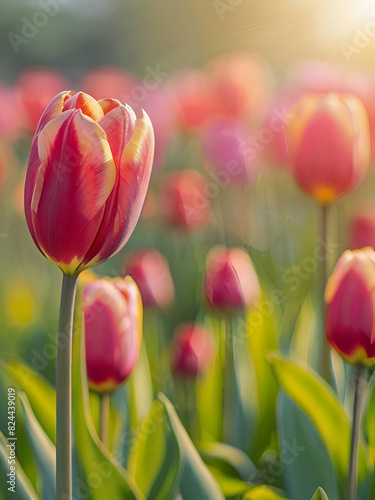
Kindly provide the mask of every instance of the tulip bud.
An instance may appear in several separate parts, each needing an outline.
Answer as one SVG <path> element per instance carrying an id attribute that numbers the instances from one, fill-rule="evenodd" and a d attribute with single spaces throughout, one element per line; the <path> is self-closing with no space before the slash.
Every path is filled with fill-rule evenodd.
<path id="1" fill-rule="evenodd" d="M 375 247 L 375 222 L 374 207 L 368 207 L 364 209 L 359 213 L 351 220 L 349 232 L 349 248 L 354 249 L 358 249 L 363 248 L 367 246 Z"/>
<path id="2" fill-rule="evenodd" d="M 209 331 L 201 325 L 190 323 L 185 323 L 178 328 L 175 334 L 174 338 L 172 358 L 172 368 L 174 372 L 182 377 L 196 377 L 203 374 L 207 367 L 213 360 L 215 353 L 215 346 L 213 337 Z"/>
<path id="3" fill-rule="evenodd" d="M 138 220 L 145 197 L 151 173 L 154 144 L 152 125 L 146 114 L 137 119 L 131 108 L 114 99 L 106 99 L 97 101 L 87 94 L 69 91 L 60 93 L 49 103 L 40 120 L 32 145 L 25 186 L 25 211 L 28 227 L 35 243 L 42 254 L 61 268 L 64 273 L 72 275 L 106 260 L 120 250 L 128 240 Z"/>
<path id="4" fill-rule="evenodd" d="M 326 333 L 328 341 L 345 360 L 350 363 L 357 363 L 365 365 L 375 364 L 375 252 L 369 248 L 352 251 L 348 250 L 341 256 L 327 284 L 325 298 L 327 304 L 326 323 Z"/>
<path id="5" fill-rule="evenodd" d="M 292 109 L 293 118 L 286 127 L 286 135 L 289 155 L 296 181 L 301 188 L 321 204 L 329 204 L 354 190 L 362 179 L 368 167 L 370 151 L 369 126 L 366 112 L 360 100 L 356 96 L 331 94 L 309 94 L 301 98 Z"/>
<path id="6" fill-rule="evenodd" d="M 252 121 L 256 121 L 262 111 L 269 96 L 271 87 L 271 73 L 269 68 L 265 61 L 258 55 L 246 52 L 236 52 L 222 55 L 209 62 L 207 69 L 211 80 L 212 91 L 217 103 L 217 113 L 221 118 L 233 120 Z"/>
<path id="7" fill-rule="evenodd" d="M 234 122 L 227 121 L 225 122 L 217 122 L 207 129 L 203 137 L 203 150 L 206 157 L 215 169 L 220 177 L 224 176 L 226 180 L 224 185 L 233 184 L 242 184 L 248 182 L 254 178 L 256 170 L 258 157 L 256 149 L 250 145 L 251 133 L 243 127 Z"/>
<path id="8" fill-rule="evenodd" d="M 211 307 L 218 310 L 228 312 L 249 307 L 255 303 L 260 297 L 260 286 L 259 281 L 251 260 L 246 251 L 241 248 L 235 247 L 230 249 L 220 246 L 216 246 L 209 253 L 206 262 L 206 270 L 204 282 L 204 292 L 206 300 Z"/>
<path id="9" fill-rule="evenodd" d="M 126 276 L 125 280 L 118 278 L 113 280 L 102 279 L 86 282 L 83 295 L 87 373 L 89 388 L 98 393 L 111 392 L 119 387 L 128 377 L 136 365 L 139 355 L 142 336 L 142 304 L 138 288 L 132 278 Z"/>
<path id="10" fill-rule="evenodd" d="M 198 171 L 186 169 L 170 174 L 165 181 L 161 193 L 162 212 L 165 220 L 171 225 L 187 231 L 192 231 L 200 229 L 206 225 L 212 215 L 210 201 L 205 191 L 206 185 L 203 177 Z"/>
<path id="11" fill-rule="evenodd" d="M 171 303 L 174 297 L 174 287 L 167 260 L 156 250 L 145 250 L 134 253 L 127 262 L 125 267 L 126 273 L 134 279 L 140 291 L 144 308 L 165 308 Z"/>

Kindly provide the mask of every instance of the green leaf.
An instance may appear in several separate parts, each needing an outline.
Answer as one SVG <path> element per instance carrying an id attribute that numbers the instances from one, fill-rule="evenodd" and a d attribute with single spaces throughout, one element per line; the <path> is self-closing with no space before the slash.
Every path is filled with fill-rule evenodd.
<path id="1" fill-rule="evenodd" d="M 209 468 L 219 485 L 221 490 L 225 496 L 225 498 L 238 497 L 240 494 L 241 496 L 248 491 L 251 486 L 247 483 L 237 477 L 234 477 L 223 472 L 215 467 L 210 465 Z"/>
<path id="2" fill-rule="evenodd" d="M 279 470 L 282 475 L 285 488 L 292 497 L 301 500 L 310 500 L 311 496 L 318 486 L 323 486 L 329 494 L 332 500 L 340 500 L 337 473 L 331 461 L 327 450 L 323 442 L 308 416 L 284 393 L 280 393 L 277 408 L 277 420 L 279 443 L 279 460 L 278 464 Z"/>
<path id="3" fill-rule="evenodd" d="M 82 299 L 80 287 L 77 296 L 73 342 L 73 368 L 72 379 L 73 383 L 72 392 L 74 435 L 75 450 L 80 467 L 84 474 L 83 478 L 78 479 L 84 483 L 73 484 L 73 495 L 79 496 L 79 492 L 83 488 L 91 493 L 90 500 L 101 500 L 106 497 L 115 500 L 139 500 L 144 498 L 134 481 L 116 459 L 105 447 L 99 439 L 92 419 L 87 381 L 84 341 L 84 332 L 81 303 Z"/>
<path id="4" fill-rule="evenodd" d="M 256 386 L 248 393 L 252 393 L 252 397 L 257 399 L 257 427 L 253 433 L 254 438 L 250 448 L 250 454 L 256 461 L 271 442 L 270 436 L 275 432 L 276 426 L 275 411 L 278 388 L 270 367 L 267 361 L 266 356 L 268 353 L 277 349 L 277 332 L 274 320 L 275 312 L 272 308 L 273 303 L 263 296 L 259 307 L 249 312 L 246 321 L 248 342 L 250 347 L 254 368 L 256 380 Z"/>
<path id="5" fill-rule="evenodd" d="M 56 406 L 56 398 L 55 389 L 39 374 L 26 364 L 15 358 L 8 361 L 2 361 L 0 364 L 1 369 L 7 374 L 18 389 L 23 391 L 27 394 L 30 405 L 37 419 L 40 423 L 50 440 L 55 444 L 56 422 L 55 408 Z"/>
<path id="6" fill-rule="evenodd" d="M 221 470 L 228 471 L 230 474 L 237 473 L 240 478 L 246 481 L 250 481 L 252 477 L 257 476 L 257 469 L 251 460 L 243 451 L 223 443 L 213 443 L 201 443 L 199 446 L 199 451 L 205 462 Z"/>
<path id="7" fill-rule="evenodd" d="M 56 487 L 55 483 L 56 479 L 56 451 L 54 445 L 45 433 L 40 424 L 37 420 L 32 410 L 27 397 L 25 393 L 19 393 L 19 397 L 25 418 L 25 425 L 28 439 L 32 449 L 33 453 L 42 481 L 42 496 L 43 500 L 49 500 L 56 497 Z"/>
<path id="8" fill-rule="evenodd" d="M 329 500 L 328 496 L 327 495 L 324 490 L 320 487 L 318 487 L 318 488 L 311 499 L 312 500 Z"/>
<path id="9" fill-rule="evenodd" d="M 224 497 L 217 482 L 201 458 L 180 421 L 174 408 L 168 399 L 164 394 L 160 393 L 156 397 L 164 407 L 168 421 L 179 443 L 181 451 L 181 456 L 184 464 L 180 486 L 180 489 L 184 500 L 224 500 Z"/>
<path id="10" fill-rule="evenodd" d="M 17 459 L 15 464 L 13 464 L 8 462 L 10 456 L 8 447 L 9 443 L 1 431 L 0 434 L 0 470 L 2 478 L 6 478 L 10 471 L 10 466 L 15 467 L 16 477 L 16 485 L 15 487 L 16 493 L 8 490 L 12 485 L 7 484 L 7 480 L 3 479 L 3 488 L 0 492 L 3 495 L 2 500 L 13 500 L 17 497 L 17 500 L 38 500 L 38 497 L 28 479 L 23 471 L 21 466 Z"/>
<path id="11" fill-rule="evenodd" d="M 202 439 L 206 440 L 221 441 L 222 437 L 223 398 L 223 372 L 222 359 L 220 355 L 220 348 L 221 328 L 220 321 L 206 314 L 204 321 L 209 329 L 213 332 L 215 339 L 215 347 L 216 351 L 213 363 L 209 367 L 204 377 L 197 378 L 196 383 L 197 404 L 199 415 L 199 421 Z"/>
<path id="12" fill-rule="evenodd" d="M 304 411 L 316 428 L 326 447 L 341 481 L 347 474 L 349 461 L 351 428 L 351 424 L 336 396 L 328 384 L 311 369 L 296 363 L 289 362 L 275 354 L 267 356 L 278 383 L 288 396 Z M 367 474 L 368 462 L 362 443 L 359 452 L 359 482 L 363 480 Z"/>
<path id="13" fill-rule="evenodd" d="M 143 492 L 148 500 L 173 500 L 178 490 L 182 471 L 181 462 L 181 453 L 178 441 L 167 419 L 163 405 L 159 401 L 155 401 L 152 406 L 148 416 L 142 421 L 134 437 L 129 458 L 128 468 L 129 472 Z"/>
<path id="14" fill-rule="evenodd" d="M 257 486 L 251 489 L 244 495 L 242 500 L 285 500 L 286 498 L 285 496 L 281 496 L 278 492 L 271 488 L 267 486 L 261 485 L 262 486 Z"/>

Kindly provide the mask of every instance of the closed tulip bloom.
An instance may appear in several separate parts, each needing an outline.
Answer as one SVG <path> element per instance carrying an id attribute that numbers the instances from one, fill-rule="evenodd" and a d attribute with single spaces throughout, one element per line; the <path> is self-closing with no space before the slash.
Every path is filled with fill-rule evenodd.
<path id="1" fill-rule="evenodd" d="M 242 184 L 254 179 L 257 168 L 258 156 L 257 152 L 250 144 L 251 135 L 250 131 L 237 123 L 232 121 L 220 121 L 211 125 L 206 131 L 203 136 L 202 144 L 204 153 L 209 162 L 217 172 L 219 176 L 224 174 L 226 179 L 232 184 Z"/>
<path id="2" fill-rule="evenodd" d="M 328 341 L 345 360 L 350 363 L 357 363 L 365 365 L 375 364 L 375 251 L 369 247 L 364 249 L 352 251 L 348 250 L 341 256 L 327 284 L 325 298 L 327 304 L 326 323 L 326 333 Z"/>
<path id="3" fill-rule="evenodd" d="M 213 248 L 207 256 L 205 277 L 204 282 L 204 292 L 206 300 L 211 307 L 218 310 L 228 312 L 236 310 L 244 309 L 253 305 L 260 297 L 260 286 L 259 281 L 251 260 L 249 256 L 245 250 L 239 247 L 229 248 L 218 246 Z"/>
<path id="4" fill-rule="evenodd" d="M 76 274 L 84 269 L 104 261 L 119 251 L 128 240 L 138 220 L 144 201 L 151 173 L 154 145 L 153 129 L 147 114 L 137 119 L 131 108 L 114 99 L 96 100 L 84 93 L 67 91 L 56 96 L 46 108 L 36 130 L 32 145 L 25 186 L 25 211 L 28 227 L 35 243 L 43 255 L 60 267 L 65 274 Z"/>
<path id="5" fill-rule="evenodd" d="M 168 224 L 186 231 L 193 231 L 203 228 L 211 218 L 212 214 L 210 202 L 205 190 L 206 186 L 203 176 L 197 171 L 185 169 L 171 174 L 166 178 L 162 187 L 161 195 L 162 213 L 164 219 Z"/>
<path id="6" fill-rule="evenodd" d="M 179 327 L 175 333 L 173 345 L 172 358 L 172 368 L 175 373 L 182 377 L 189 377 L 194 378 L 203 374 L 209 365 L 213 360 L 215 353 L 215 346 L 213 336 L 204 326 L 193 323 L 185 323 Z"/>
<path id="7" fill-rule="evenodd" d="M 351 221 L 349 233 L 349 248 L 354 249 L 359 249 L 368 246 L 375 247 L 375 206 L 370 206 L 360 211 Z"/>
<path id="8" fill-rule="evenodd" d="M 107 393 L 113 391 L 126 381 L 138 361 L 142 336 L 142 307 L 141 298 L 136 284 L 129 276 L 124 279 L 118 278 L 113 280 L 105 279 L 94 280 L 85 285 L 83 297 L 85 332 L 86 359 L 88 382 L 90 389 L 98 393 Z"/>
<path id="9" fill-rule="evenodd" d="M 329 204 L 354 190 L 362 179 L 368 167 L 370 152 L 369 127 L 367 115 L 361 102 L 356 96 L 331 94 L 309 94 L 301 98 L 295 105 L 291 111 L 293 116 L 286 128 L 286 135 L 291 164 L 296 181 L 301 188 L 321 204 Z"/>
<path id="10" fill-rule="evenodd" d="M 171 304 L 174 297 L 174 287 L 168 263 L 166 259 L 156 250 L 143 250 L 135 253 L 129 258 L 125 266 L 126 274 L 130 275 L 135 281 L 140 291 L 144 308 L 164 308 Z"/>

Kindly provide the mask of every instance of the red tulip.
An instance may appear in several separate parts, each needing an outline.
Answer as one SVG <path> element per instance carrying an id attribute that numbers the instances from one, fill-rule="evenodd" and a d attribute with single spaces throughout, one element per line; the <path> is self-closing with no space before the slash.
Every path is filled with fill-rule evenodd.
<path id="1" fill-rule="evenodd" d="M 213 360 L 215 353 L 215 346 L 213 337 L 209 331 L 201 325 L 193 323 L 185 323 L 179 327 L 175 334 L 174 339 L 172 355 L 172 368 L 175 373 L 183 377 L 196 377 L 203 374 L 209 365 Z"/>
<path id="2" fill-rule="evenodd" d="M 271 86 L 271 73 L 265 61 L 254 53 L 229 53 L 221 56 L 211 61 L 208 65 L 208 70 L 213 91 L 216 102 L 218 116 L 223 119 L 230 120 L 256 121 L 263 110 L 268 100 Z"/>
<path id="3" fill-rule="evenodd" d="M 361 210 L 352 220 L 350 225 L 349 238 L 349 248 L 354 249 L 358 249 L 363 248 L 367 246 L 375 247 L 375 207 L 371 206 Z"/>
<path id="4" fill-rule="evenodd" d="M 327 204 L 338 199 L 354 190 L 362 179 L 368 167 L 370 150 L 368 119 L 364 108 L 358 97 L 345 95 L 332 94 L 310 94 L 301 98 L 292 109 L 294 116 L 286 128 L 288 149 L 295 178 L 300 187 L 317 201 L 323 204 Z"/>
<path id="5" fill-rule="evenodd" d="M 210 201 L 206 193 L 206 185 L 203 177 L 198 171 L 186 169 L 170 174 L 165 181 L 161 193 L 162 212 L 165 220 L 173 226 L 189 231 L 200 229 L 205 226 L 212 216 Z"/>
<path id="6" fill-rule="evenodd" d="M 212 249 L 208 255 L 206 263 L 206 268 L 204 284 L 204 291 L 207 302 L 212 308 L 227 312 L 235 310 L 247 308 L 254 304 L 260 297 L 260 286 L 259 281 L 251 260 L 246 251 L 239 247 L 229 248 L 218 246 Z"/>
<path id="7" fill-rule="evenodd" d="M 99 393 L 108 393 L 118 388 L 129 376 L 133 370 L 138 360 L 142 336 L 142 305 L 140 295 L 137 286 L 129 276 L 124 279 L 117 278 L 113 280 L 105 279 L 95 280 L 86 284 L 83 297 L 85 332 L 86 360 L 89 388 Z"/>
<path id="8" fill-rule="evenodd" d="M 254 178 L 256 171 L 258 156 L 254 148 L 249 148 L 249 141 L 251 133 L 239 124 L 229 121 L 223 122 L 216 122 L 208 128 L 203 136 L 202 146 L 205 156 L 215 169 L 219 175 L 224 173 L 231 184 L 240 184 L 248 182 Z"/>
<path id="9" fill-rule="evenodd" d="M 18 82 L 18 88 L 22 104 L 24 109 L 26 122 L 25 125 L 28 131 L 33 135 L 40 119 L 45 108 L 54 96 L 65 89 L 70 87 L 69 81 L 58 72 L 48 68 L 44 69 L 33 69 L 25 71 L 20 75 Z"/>
<path id="10" fill-rule="evenodd" d="M 152 126 L 147 114 L 137 119 L 131 108 L 113 99 L 95 100 L 89 95 L 70 91 L 59 94 L 48 105 L 40 121 L 33 141 L 25 185 L 25 210 L 28 227 L 35 243 L 43 255 L 60 267 L 67 274 L 74 274 L 108 259 L 122 248 L 130 236 L 138 220 L 145 197 L 151 173 L 154 142 Z"/>
<path id="11" fill-rule="evenodd" d="M 117 67 L 105 66 L 94 68 L 85 74 L 81 81 L 80 86 L 84 92 L 92 96 L 97 100 L 106 98 L 106 96 L 110 95 L 122 102 L 129 102 L 132 90 L 137 84 L 137 80 L 134 75 L 128 73 Z"/>
<path id="12" fill-rule="evenodd" d="M 136 252 L 130 257 L 125 266 L 126 274 L 130 275 L 135 281 L 140 291 L 144 308 L 165 308 L 171 303 L 174 297 L 174 287 L 167 260 L 156 250 L 145 250 Z"/>
<path id="13" fill-rule="evenodd" d="M 328 341 L 345 360 L 351 363 L 357 363 L 368 365 L 375 363 L 375 252 L 369 248 L 352 251 L 348 250 L 341 256 L 327 284 L 325 298 L 327 303 L 326 326 L 326 333 Z"/>
<path id="14" fill-rule="evenodd" d="M 195 132 L 200 130 L 211 120 L 216 110 L 216 105 L 209 79 L 205 73 L 196 71 L 183 71 L 176 73 L 169 83 L 170 92 L 176 98 L 177 120 L 177 124 L 182 131 L 187 132 Z"/>

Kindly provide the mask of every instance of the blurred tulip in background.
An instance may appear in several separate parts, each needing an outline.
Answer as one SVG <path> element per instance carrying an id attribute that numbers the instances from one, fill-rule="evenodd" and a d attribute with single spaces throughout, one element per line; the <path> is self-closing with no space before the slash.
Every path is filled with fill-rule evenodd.
<path id="1" fill-rule="evenodd" d="M 144 308 L 157 308 L 162 309 L 170 305 L 174 297 L 174 287 L 168 263 L 166 259 L 156 250 L 151 249 L 136 252 L 127 259 L 125 267 L 126 274 L 130 275 L 136 283 L 139 289 L 141 295 Z"/>
<path id="2" fill-rule="evenodd" d="M 142 336 L 142 304 L 139 290 L 131 277 L 112 279 L 100 279 L 91 281 L 85 285 L 83 299 L 85 332 L 86 362 L 89 387 L 97 393 L 107 393 L 113 391 L 124 383 L 136 365 L 139 355 Z"/>

